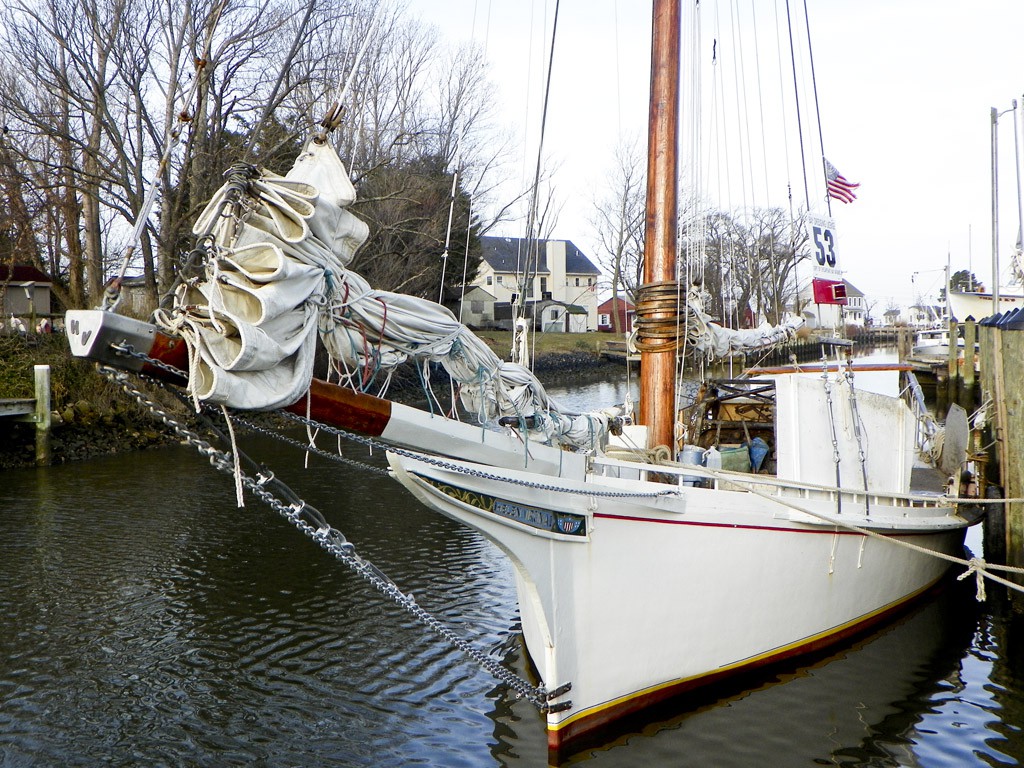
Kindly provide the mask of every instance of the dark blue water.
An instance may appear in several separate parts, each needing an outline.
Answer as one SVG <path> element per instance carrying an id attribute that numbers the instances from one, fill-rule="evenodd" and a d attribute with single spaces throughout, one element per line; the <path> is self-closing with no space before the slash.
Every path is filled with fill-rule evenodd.
<path id="1" fill-rule="evenodd" d="M 249 766 L 535 766 L 548 764 L 542 720 L 533 710 L 300 535 L 276 514 L 254 500 L 236 510 L 232 484 L 189 448 L 180 447 L 45 469 L 0 472 L 0 766 Z M 566 760 L 596 766 L 1015 766 L 1024 756 L 1024 623 L 991 588 L 989 603 L 976 604 L 972 584 L 954 583 L 940 595 L 879 632 L 824 656 L 751 682 L 750 688 L 672 708 Z M 294 450 L 260 439 L 245 442 L 400 585 L 482 651 L 524 675 L 511 570 L 497 550 L 474 534 L 421 507 L 392 480 L 312 458 L 308 469 Z M 976 528 L 968 539 L 977 551 L 982 537 Z"/>

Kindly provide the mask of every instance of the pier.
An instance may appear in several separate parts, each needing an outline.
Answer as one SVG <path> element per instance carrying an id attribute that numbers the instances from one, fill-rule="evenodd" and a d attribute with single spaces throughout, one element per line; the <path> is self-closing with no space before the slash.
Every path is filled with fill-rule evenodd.
<path id="1" fill-rule="evenodd" d="M 35 457 L 37 466 L 48 466 L 51 462 L 50 434 L 51 430 L 51 406 L 50 367 L 46 365 L 35 365 L 34 370 L 35 398 L 10 398 L 0 399 L 0 418 L 9 418 L 16 421 L 34 423 L 36 427 Z"/>
<path id="2" fill-rule="evenodd" d="M 994 316 L 978 324 L 980 385 L 982 401 L 989 405 L 983 446 L 988 459 L 986 463 L 988 480 L 1001 491 L 1001 497 L 1012 500 L 1024 497 L 1024 456 L 1020 453 L 1024 442 L 1024 324 L 1003 322 L 1007 319 Z M 1016 567 L 1024 567 L 1024 503 L 1011 501 L 1002 508 L 990 507 L 986 528 L 986 547 L 994 549 L 988 556 L 992 559 Z"/>

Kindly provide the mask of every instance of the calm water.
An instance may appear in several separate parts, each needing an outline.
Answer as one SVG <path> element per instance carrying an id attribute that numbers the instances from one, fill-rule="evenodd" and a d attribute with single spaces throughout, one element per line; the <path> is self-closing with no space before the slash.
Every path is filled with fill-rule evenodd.
<path id="1" fill-rule="evenodd" d="M 530 705 L 521 702 L 254 500 L 236 510 L 231 480 L 215 472 L 193 450 L 181 447 L 40 470 L 0 472 L 0 765 L 291 766 L 547 766 L 543 724 Z M 997 597 L 978 607 L 970 585 L 956 584 L 896 623 L 833 654 L 753 682 L 753 689 L 688 703 L 568 759 L 598 766 L 1014 766 L 1024 759 L 1024 627 Z M 523 673 L 512 572 L 497 550 L 480 537 L 421 507 L 392 480 L 312 459 L 307 469 L 297 452 L 264 439 L 246 444 L 416 599 L 487 653 Z M 594 384 L 588 397 L 614 399 L 623 390 Z M 982 535 L 975 529 L 968 542 L 978 552 Z"/>

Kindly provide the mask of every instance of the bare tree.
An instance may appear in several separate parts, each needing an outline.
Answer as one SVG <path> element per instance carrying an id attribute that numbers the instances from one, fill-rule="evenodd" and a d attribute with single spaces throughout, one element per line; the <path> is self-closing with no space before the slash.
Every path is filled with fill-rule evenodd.
<path id="1" fill-rule="evenodd" d="M 704 286 L 711 298 L 710 312 L 734 328 L 754 324 L 763 318 L 778 324 L 789 302 L 797 297 L 796 268 L 799 262 L 807 258 L 805 229 L 779 209 L 755 209 L 743 215 L 732 215 L 722 212 L 709 213 L 697 224 L 706 241 L 706 256 L 704 268 Z"/>
<path id="2" fill-rule="evenodd" d="M 635 301 L 636 291 L 642 280 L 642 261 L 645 214 L 644 214 L 646 179 L 645 168 L 639 145 L 635 139 L 620 142 L 613 155 L 613 166 L 608 177 L 608 185 L 594 202 L 594 213 L 591 222 L 598 238 L 600 251 L 597 256 L 599 263 L 611 276 L 613 307 L 612 317 L 614 333 L 620 334 L 619 291 L 622 287 L 630 301 Z"/>
<path id="3" fill-rule="evenodd" d="M 441 51 L 436 34 L 381 0 L 302 0 L 298 6 L 285 0 L 14 0 L 0 9 L 0 115 L 4 115 L 3 181 L 26 179 L 31 191 L 23 196 L 33 238 L 40 260 L 48 260 L 64 304 L 75 307 L 97 302 L 113 266 L 124 256 L 143 274 L 152 298 L 173 285 L 179 260 L 191 247 L 190 223 L 222 181 L 221 172 L 239 159 L 284 171 L 347 80 L 353 83 L 345 98 L 346 130 L 339 133 L 342 153 L 366 180 L 377 169 L 406 170 L 405 187 L 392 172 L 384 196 L 419 195 L 420 212 L 451 209 L 451 191 L 434 206 L 435 180 L 459 174 L 459 193 L 482 198 L 493 192 L 506 141 L 488 139 L 490 115 L 485 69 L 478 50 Z M 148 189 L 158 180 L 157 204 L 152 213 L 144 208 Z M 137 217 L 144 217 L 137 244 L 129 241 Z M 429 224 L 430 237 L 415 242 L 438 241 L 437 229 Z M 471 228 L 467 204 L 462 228 Z M 356 64 L 366 41 L 366 55 Z"/>

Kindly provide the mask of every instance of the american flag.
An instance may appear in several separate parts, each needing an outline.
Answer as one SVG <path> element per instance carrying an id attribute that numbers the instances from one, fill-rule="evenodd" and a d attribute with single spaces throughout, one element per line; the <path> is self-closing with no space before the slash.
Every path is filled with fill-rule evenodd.
<path id="1" fill-rule="evenodd" d="M 860 186 L 859 183 L 852 183 L 842 176 L 835 167 L 828 160 L 823 158 L 824 160 L 827 182 L 827 187 L 828 195 L 833 198 L 845 203 L 850 203 L 857 198 L 854 190 Z"/>

